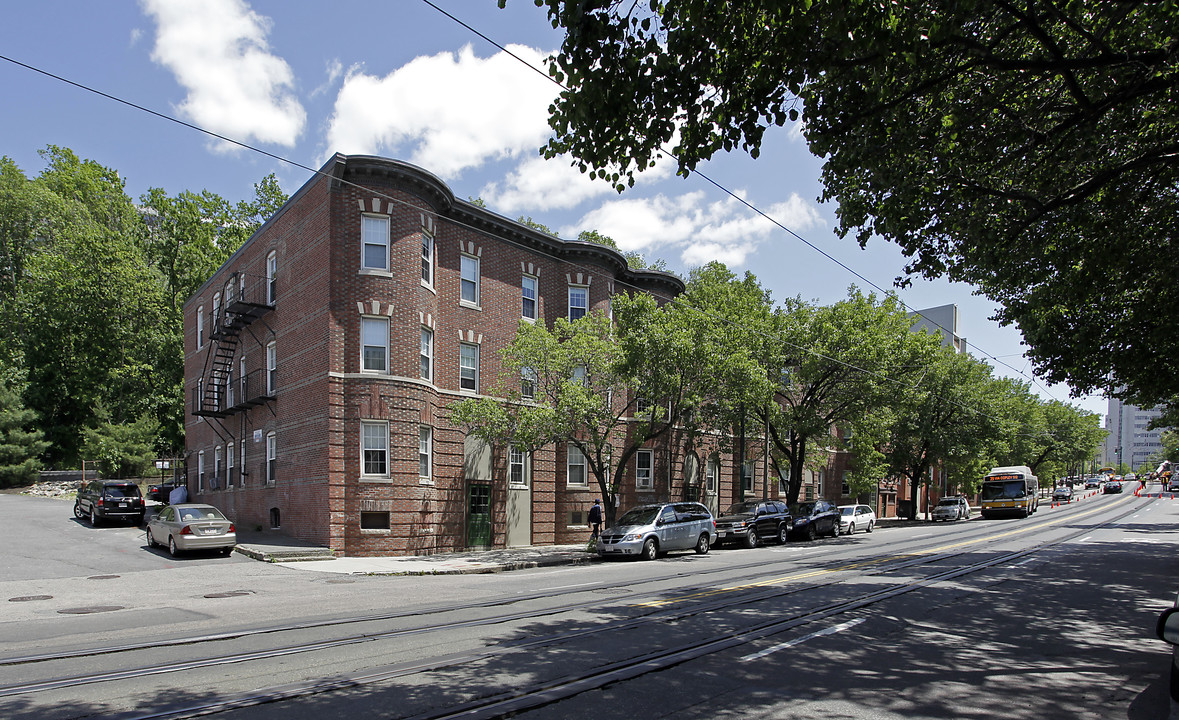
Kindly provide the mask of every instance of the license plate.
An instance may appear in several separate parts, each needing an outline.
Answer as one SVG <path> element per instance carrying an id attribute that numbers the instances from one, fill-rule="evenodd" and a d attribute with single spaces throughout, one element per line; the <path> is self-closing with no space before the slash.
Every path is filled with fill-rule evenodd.
<path id="1" fill-rule="evenodd" d="M 202 528 L 202 534 L 209 535 L 213 535 L 218 534 L 218 528 Z"/>

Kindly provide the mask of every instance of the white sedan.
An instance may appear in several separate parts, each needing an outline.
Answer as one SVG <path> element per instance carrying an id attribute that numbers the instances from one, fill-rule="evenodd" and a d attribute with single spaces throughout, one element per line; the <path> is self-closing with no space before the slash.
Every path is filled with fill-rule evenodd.
<path id="1" fill-rule="evenodd" d="M 876 523 L 876 517 L 872 508 L 866 505 L 856 504 L 858 505 L 849 505 L 839 506 L 840 516 L 840 534 L 852 534 L 858 529 L 871 533 Z"/>

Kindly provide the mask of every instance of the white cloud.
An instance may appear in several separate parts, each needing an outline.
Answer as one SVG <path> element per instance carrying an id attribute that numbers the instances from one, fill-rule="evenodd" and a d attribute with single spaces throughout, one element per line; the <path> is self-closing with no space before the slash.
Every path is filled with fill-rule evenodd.
<path id="1" fill-rule="evenodd" d="M 344 71 L 343 66 L 339 59 L 333 58 L 325 63 L 326 78 L 323 83 L 311 92 L 310 97 L 316 97 L 328 91 L 336 82 L 342 76 Z"/>
<path id="2" fill-rule="evenodd" d="M 156 20 L 157 34 L 152 59 L 170 70 L 189 94 L 176 109 L 180 116 L 210 131 L 244 142 L 259 141 L 292 147 L 305 126 L 306 114 L 300 102 L 291 92 L 294 82 L 293 73 L 286 61 L 272 53 L 266 40 L 271 20 L 256 13 L 240 0 L 142 0 L 145 12 Z M 222 143 L 220 149 L 229 149 L 234 146 Z"/>
<path id="3" fill-rule="evenodd" d="M 770 221 L 756 214 L 737 199 L 730 197 L 710 203 L 705 201 L 705 192 L 699 191 L 675 197 L 631 198 L 606 203 L 581 218 L 575 226 L 560 229 L 562 237 L 576 237 L 581 230 L 595 230 L 614 239 L 621 249 L 637 251 L 652 259 L 678 252 L 681 262 L 692 267 L 717 258 L 732 267 L 740 267 L 760 244 L 776 237 L 784 237 L 783 232 Z M 801 232 L 825 224 L 816 206 L 803 200 L 795 193 L 787 199 L 762 211 L 792 231 Z"/>
<path id="4" fill-rule="evenodd" d="M 349 70 L 339 92 L 327 134 L 327 152 L 399 155 L 446 178 L 453 178 L 466 168 L 478 166 L 488 161 L 533 156 L 549 135 L 546 110 L 557 94 L 557 87 L 502 51 L 488 58 L 477 58 L 469 44 L 457 52 L 418 57 L 383 77 L 369 74 L 357 66 Z M 507 49 L 534 66 L 542 67 L 546 53 L 514 44 Z"/>

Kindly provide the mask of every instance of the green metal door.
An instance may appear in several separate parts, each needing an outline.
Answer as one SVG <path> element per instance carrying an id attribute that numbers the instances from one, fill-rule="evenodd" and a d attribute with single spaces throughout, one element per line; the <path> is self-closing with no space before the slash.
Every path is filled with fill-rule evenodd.
<path id="1" fill-rule="evenodd" d="M 487 484 L 479 484 L 473 483 L 469 485 L 468 504 L 467 543 L 469 547 L 491 546 L 491 486 Z"/>

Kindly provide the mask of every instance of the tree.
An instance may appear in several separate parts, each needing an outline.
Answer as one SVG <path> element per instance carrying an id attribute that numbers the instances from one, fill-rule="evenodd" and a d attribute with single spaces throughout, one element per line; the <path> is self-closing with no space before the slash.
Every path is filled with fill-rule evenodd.
<path id="1" fill-rule="evenodd" d="M 645 269 L 663 271 L 668 271 L 666 262 L 661 258 L 648 263 L 639 251 L 622 251 L 613 239 L 594 230 L 585 230 L 578 234 L 578 241 L 599 244 L 618 251 L 626 260 L 629 268 L 634 269 Z"/>
<path id="2" fill-rule="evenodd" d="M 1169 312 L 1179 298 L 1173 242 L 1179 223 L 1175 135 L 1179 125 L 1179 64 L 1172 4 L 1142 1 L 993 3 L 982 0 L 881 3 L 834 0 L 542 1 L 553 25 L 567 34 L 548 72 L 567 87 L 553 106 L 547 158 L 568 153 L 579 168 L 625 187 L 660 155 L 673 152 L 684 175 L 715 153 L 739 149 L 757 157 L 766 129 L 805 118 L 804 134 L 813 153 L 823 158 L 824 200 L 838 200 L 839 235 L 854 234 L 863 244 L 876 235 L 896 243 L 911 260 L 905 273 L 968 282 L 1002 305 L 997 318 L 1022 329 L 1034 367 L 1051 382 L 1068 381 L 1077 393 L 1109 388 L 1142 407 L 1179 397 L 1179 329 Z"/>
<path id="3" fill-rule="evenodd" d="M 41 432 L 34 427 L 35 413 L 22 405 L 18 393 L 11 387 L 7 378 L 0 378 L 0 488 L 27 485 L 35 481 L 41 466 L 40 456 L 48 446 Z"/>
<path id="4" fill-rule="evenodd" d="M 614 320 L 594 311 L 573 322 L 558 317 L 551 330 L 540 323 L 522 322 L 512 343 L 502 352 L 503 374 L 491 397 L 463 401 L 455 406 L 450 419 L 493 446 L 510 445 L 530 451 L 549 444 L 570 444 L 582 453 L 604 499 L 607 524 L 614 520 L 615 500 L 634 454 L 684 419 L 684 409 L 699 404 L 699 394 L 708 387 L 707 376 L 688 331 L 676 324 L 685 321 L 644 293 L 614 295 L 612 303 Z"/>
<path id="5" fill-rule="evenodd" d="M 88 460 L 96 460 L 99 464 L 98 469 L 103 476 L 121 478 L 143 476 L 157 456 L 155 442 L 158 431 L 158 421 L 146 414 L 132 422 L 113 422 L 110 415 L 101 404 L 95 408 L 95 419 L 94 426 L 83 429 L 82 456 Z"/>
<path id="6" fill-rule="evenodd" d="M 883 464 L 872 448 L 882 439 L 885 427 L 876 415 L 895 405 L 911 383 L 918 381 L 936 351 L 938 341 L 932 335 L 910 332 L 912 320 L 895 297 L 880 299 L 851 289 L 846 299 L 825 308 L 796 302 L 792 311 L 780 313 L 779 333 L 771 336 L 770 368 L 782 379 L 773 402 L 767 405 L 771 441 L 790 465 L 788 501 L 797 502 L 809 453 L 820 453 L 825 467 L 826 455 L 841 442 L 830 433 L 833 427 L 843 428 L 843 435 L 856 441 L 857 471 L 852 474 L 860 491 Z"/>
<path id="7" fill-rule="evenodd" d="M 1001 401 L 1000 386 L 992 379 L 989 365 L 943 346 L 928 362 L 914 388 L 901 396 L 882 450 L 889 475 L 908 483 L 912 505 L 909 509 L 909 518 L 914 519 L 918 513 L 917 500 L 921 486 L 927 482 L 931 468 L 941 465 L 953 485 L 966 489 L 976 485 L 995 456 L 1003 431 L 999 408 Z"/>

